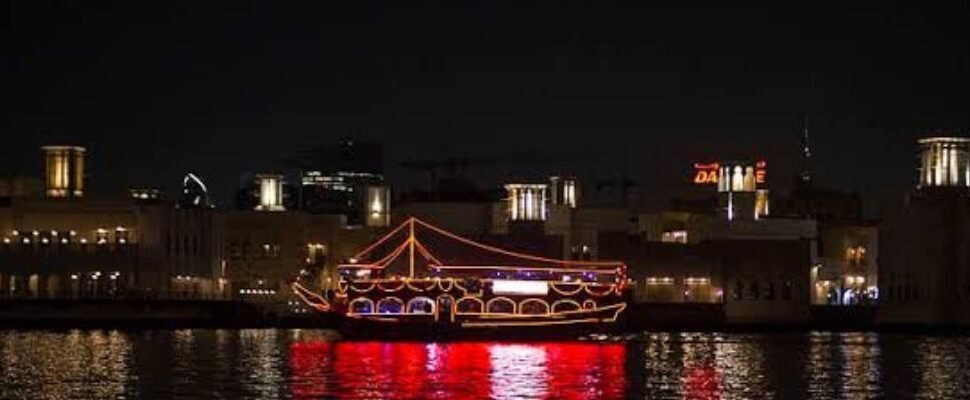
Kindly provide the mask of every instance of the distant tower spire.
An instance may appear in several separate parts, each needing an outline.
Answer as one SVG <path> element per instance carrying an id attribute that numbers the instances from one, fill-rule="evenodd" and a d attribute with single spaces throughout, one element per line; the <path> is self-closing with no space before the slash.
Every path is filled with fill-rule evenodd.
<path id="1" fill-rule="evenodd" d="M 812 179 L 811 166 L 811 151 L 809 131 L 809 113 L 804 113 L 804 122 L 801 141 L 802 149 L 802 161 L 803 163 L 801 175 L 801 179 L 803 183 L 810 183 Z"/>

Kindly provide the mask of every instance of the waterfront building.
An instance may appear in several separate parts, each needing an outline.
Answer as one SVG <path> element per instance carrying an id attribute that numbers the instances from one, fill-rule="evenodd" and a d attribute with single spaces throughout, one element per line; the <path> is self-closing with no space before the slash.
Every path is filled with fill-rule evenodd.
<path id="1" fill-rule="evenodd" d="M 44 151 L 45 187 L 41 195 L 15 191 L 0 204 L 0 296 L 38 298 L 115 297 L 133 296 L 152 297 L 214 297 L 220 295 L 221 225 L 219 216 L 207 207 L 176 207 L 166 202 L 147 202 L 139 196 L 102 199 L 85 196 L 82 181 L 85 150 L 76 146 L 45 146 Z M 195 197 L 199 201 L 189 200 L 189 204 L 205 204 L 206 199 Z"/>
<path id="2" fill-rule="evenodd" d="M 44 148 L 44 185 L 30 185 L 27 178 L 5 179 L 0 200 L 0 297 L 31 298 L 231 298 L 282 302 L 290 293 L 281 289 L 299 274 L 325 288 L 336 277 L 334 267 L 382 231 L 385 221 L 369 224 L 374 228 L 348 226 L 345 215 L 324 215 L 286 209 L 282 174 L 258 174 L 253 182 L 258 189 L 251 208 L 237 211 L 215 209 L 204 180 L 192 172 L 183 178 L 181 194 L 177 202 L 167 201 L 158 189 L 142 187 L 129 189 L 126 195 L 108 199 L 87 196 L 83 185 L 70 182 L 82 176 L 84 149 L 76 146 L 48 146 Z M 371 219 L 387 219 L 387 193 L 374 194 Z M 67 149 L 68 158 L 51 160 L 51 149 Z"/>
<path id="3" fill-rule="evenodd" d="M 970 258 L 970 164 L 970 139 L 945 132 L 918 140 L 920 165 L 917 170 L 917 184 L 907 195 L 901 212 L 887 219 L 881 229 L 880 242 L 883 246 L 879 278 L 881 290 L 877 321 L 888 324 L 970 325 Z"/>
<path id="4" fill-rule="evenodd" d="M 820 229 L 818 243 L 819 255 L 810 272 L 810 279 L 813 305 L 874 305 L 879 299 L 879 271 L 878 267 L 879 253 L 879 230 L 877 226 L 866 224 L 848 224 L 841 226 L 828 226 Z"/>
<path id="5" fill-rule="evenodd" d="M 312 281 L 316 286 L 326 289 L 332 288 L 336 277 L 335 266 L 347 260 L 356 251 L 381 231 L 348 226 L 343 215 L 316 215 L 297 210 L 273 212 L 263 212 L 258 210 L 230 211 L 225 215 L 224 268 L 229 290 L 233 297 L 253 301 L 281 301 L 289 296 L 287 286 L 298 274 L 305 281 Z"/>
<path id="6" fill-rule="evenodd" d="M 813 220 L 772 216 L 764 160 L 750 163 L 720 162 L 695 164 L 694 185 L 713 187 L 712 201 L 679 202 L 672 209 L 638 215 L 635 235 L 600 234 L 601 257 L 621 259 L 626 262 L 635 301 L 645 303 L 698 303 L 721 304 L 726 321 L 740 323 L 803 323 L 809 319 L 808 300 L 809 296 L 807 272 L 815 259 L 816 224 Z"/>

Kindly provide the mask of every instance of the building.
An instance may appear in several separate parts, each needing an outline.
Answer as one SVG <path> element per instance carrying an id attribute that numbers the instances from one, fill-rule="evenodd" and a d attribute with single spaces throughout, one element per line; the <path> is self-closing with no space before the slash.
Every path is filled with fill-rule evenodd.
<path id="1" fill-rule="evenodd" d="M 44 156 L 45 193 L 48 198 L 78 198 L 83 197 L 85 184 L 84 163 L 86 148 L 78 146 L 44 146 L 42 149 Z"/>
<path id="2" fill-rule="evenodd" d="M 237 210 L 282 211 L 294 208 L 292 190 L 286 183 L 286 178 L 284 174 L 268 172 L 269 173 L 245 174 L 241 179 L 240 189 L 236 193 L 235 205 Z"/>
<path id="3" fill-rule="evenodd" d="M 970 138 L 944 133 L 918 140 L 920 162 L 916 187 L 907 195 L 902 212 L 885 220 L 881 230 L 880 241 L 883 246 L 880 268 L 880 302 L 876 320 L 884 324 L 970 325 L 970 254 Z"/>
<path id="4" fill-rule="evenodd" d="M 815 258 L 817 229 L 815 221 L 799 218 L 785 218 L 771 215 L 764 160 L 751 163 L 718 162 L 695 165 L 694 185 L 712 187 L 713 199 L 667 210 L 639 215 L 634 235 L 600 233 L 600 258 L 621 259 L 627 262 L 635 301 L 646 303 L 701 303 L 722 304 L 725 321 L 736 323 L 803 323 L 809 320 L 809 288 L 808 272 Z"/>
<path id="5" fill-rule="evenodd" d="M 42 298 L 111 297 L 220 297 L 221 217 L 208 207 L 176 207 L 170 203 L 131 197 L 112 199 L 97 199 L 84 196 L 83 183 L 84 149 L 76 146 L 45 146 L 44 151 L 45 171 L 43 197 L 25 197 L 14 195 L 0 202 L 0 266 L 0 296 Z M 207 199 L 189 194 L 187 205 L 205 205 Z M 187 179 L 187 192 L 193 192 L 202 181 Z"/>
<path id="6" fill-rule="evenodd" d="M 665 212 L 641 215 L 641 232 L 637 235 L 600 234 L 601 258 L 626 260 L 635 301 L 650 303 L 723 303 L 725 320 L 734 323 L 803 323 L 809 320 L 809 269 L 813 265 L 816 233 L 814 221 L 807 220 L 772 218 L 726 221 L 713 209 L 708 215 L 683 212 Z"/>
<path id="7" fill-rule="evenodd" d="M 344 215 L 350 225 L 361 225 L 373 227 L 386 227 L 390 222 L 390 189 L 385 183 L 383 173 L 383 149 L 381 144 L 358 142 L 346 138 L 330 148 L 315 151 L 310 161 L 301 174 L 301 209 L 314 214 L 333 214 Z"/>
<path id="8" fill-rule="evenodd" d="M 351 257 L 362 246 L 381 233 L 377 230 L 348 227 L 342 215 L 319 215 L 298 211 L 263 212 L 258 210 L 228 212 L 225 217 L 225 237 L 224 246 L 226 279 L 233 297 L 249 300 L 278 301 L 288 295 L 288 285 L 297 275 L 321 288 L 329 289 L 336 278 L 335 266 Z"/>
<path id="9" fill-rule="evenodd" d="M 819 230 L 819 256 L 810 273 L 810 280 L 812 291 L 812 305 L 864 305 L 873 304 L 878 301 L 879 295 L 878 285 L 879 281 L 878 261 L 879 257 L 879 228 L 873 225 L 854 224 L 842 226 L 830 226 Z"/>
<path id="10" fill-rule="evenodd" d="M 554 239 L 560 244 L 555 246 L 539 246 L 545 249 L 558 249 L 547 256 L 565 259 L 597 259 L 599 232 L 621 232 L 625 234 L 635 231 L 635 223 L 631 222 L 630 213 L 626 208 L 602 207 L 589 207 L 580 203 L 579 183 L 575 179 L 553 176 L 546 182 L 515 182 L 504 185 L 505 196 L 494 198 L 485 193 L 475 196 L 461 196 L 471 201 L 414 201 L 396 205 L 394 213 L 394 221 L 402 221 L 412 216 L 425 220 L 452 232 L 485 240 L 496 240 L 504 236 L 516 236 L 520 239 L 539 242 Z M 517 243 L 507 242 L 502 245 L 516 249 Z"/>

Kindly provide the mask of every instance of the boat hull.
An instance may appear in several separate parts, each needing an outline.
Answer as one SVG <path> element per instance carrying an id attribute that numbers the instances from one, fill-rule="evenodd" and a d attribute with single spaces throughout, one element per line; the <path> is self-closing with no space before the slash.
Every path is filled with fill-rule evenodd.
<path id="1" fill-rule="evenodd" d="M 598 309 L 584 310 L 568 313 L 538 315 L 500 314 L 461 314 L 435 320 L 435 315 L 395 315 L 391 316 L 373 315 L 340 315 L 340 334 L 346 338 L 375 339 L 415 339 L 482 338 L 486 339 L 521 338 L 535 339 L 556 338 L 574 338 L 586 335 L 601 333 L 614 333 L 617 329 L 615 322 L 625 307 L 624 302 Z"/>

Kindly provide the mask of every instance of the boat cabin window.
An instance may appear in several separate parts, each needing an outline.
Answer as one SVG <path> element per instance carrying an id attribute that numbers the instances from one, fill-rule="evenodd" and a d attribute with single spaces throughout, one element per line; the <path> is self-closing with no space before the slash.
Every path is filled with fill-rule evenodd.
<path id="1" fill-rule="evenodd" d="M 378 312 L 384 314 L 397 314 L 403 312 L 404 306 L 403 302 L 399 299 L 391 297 L 382 299 L 377 303 Z"/>
<path id="2" fill-rule="evenodd" d="M 364 298 L 359 298 L 352 301 L 349 306 L 351 313 L 358 314 L 363 314 L 372 313 L 374 308 L 374 304 L 370 299 Z"/>
<path id="3" fill-rule="evenodd" d="M 434 313 L 434 309 L 435 305 L 433 300 L 423 297 L 417 297 L 409 301 L 407 305 L 407 312 L 415 314 L 429 314 Z"/>

